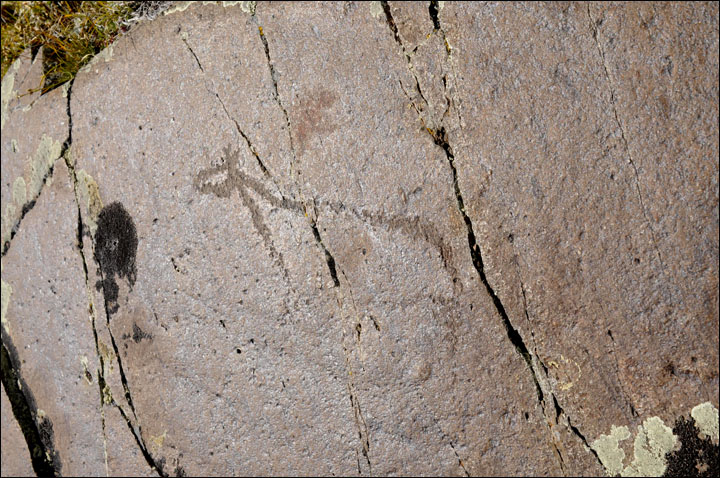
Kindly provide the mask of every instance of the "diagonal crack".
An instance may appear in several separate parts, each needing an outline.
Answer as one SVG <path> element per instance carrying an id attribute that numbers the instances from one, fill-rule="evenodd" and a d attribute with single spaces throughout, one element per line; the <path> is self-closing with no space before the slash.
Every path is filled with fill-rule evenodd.
<path id="1" fill-rule="evenodd" d="M 458 461 L 459 466 L 461 467 L 466 477 L 470 477 L 471 476 L 465 466 L 461 458 L 456 450 L 454 445 L 451 439 L 445 435 L 448 439 L 448 442 L 454 454 Z"/>
<path id="2" fill-rule="evenodd" d="M 243 185 L 235 187 L 244 205 L 250 212 L 253 225 L 265 242 L 270 251 L 271 256 L 276 260 L 283 271 L 285 279 L 289 282 L 289 273 L 285 264 L 282 253 L 277 250 L 272 240 L 270 230 L 263 219 L 259 206 Z M 293 201 L 287 200 L 279 186 L 262 160 L 247 134 L 243 131 L 238 122 L 230 113 L 220 95 L 206 86 L 207 91 L 217 99 L 227 117 L 234 125 L 238 134 L 243 138 L 247 147 L 255 159 L 262 172 L 275 186 L 281 198 L 280 204 L 288 208 Z M 228 180 L 236 184 L 246 185 L 255 190 L 264 198 L 272 197 L 264 187 L 242 173 L 235 164 L 230 164 L 232 160 L 229 150 L 225 152 L 227 164 L 223 165 L 227 168 Z M 197 56 L 185 38 L 182 40 L 195 59 L 201 71 L 205 71 Z M 274 205 L 277 201 L 269 200 Z M 248 184 L 250 181 L 253 185 Z"/>
<path id="3" fill-rule="evenodd" d="M 70 148 L 72 144 L 72 125 L 71 104 L 72 82 L 68 89 L 68 101 L 67 110 L 69 121 L 69 131 L 68 138 L 64 144 L 62 156 L 69 171 L 73 182 L 74 195 L 78 214 L 77 237 L 77 248 L 82 260 L 87 294 L 88 294 L 91 323 L 96 351 L 100 366 L 97 372 L 103 433 L 104 437 L 104 446 L 106 475 L 108 471 L 107 454 L 107 442 L 105 434 L 105 416 L 103 408 L 106 400 L 105 361 L 100 351 L 97 327 L 97 317 L 93 303 L 89 275 L 88 262 L 85 254 L 83 240 L 85 228 L 82 219 L 76 170 L 70 156 Z M 139 447 L 149 466 L 162 476 L 166 476 L 150 455 L 142 439 L 140 427 L 135 410 L 119 352 L 109 322 L 111 314 L 106 298 L 104 304 L 106 313 L 107 329 L 117 358 L 121 381 L 125 392 L 125 397 L 135 417 L 138 428 L 137 432 L 122 408 L 113 399 L 112 402 L 120 411 L 137 442 Z M 105 296 L 104 286 L 105 282 L 103 277 L 103 296 Z M 102 267 L 100 268 L 101 279 L 103 275 Z"/>
<path id="4" fill-rule="evenodd" d="M 347 383 L 348 392 L 354 414 L 355 422 L 358 432 L 360 442 L 362 447 L 361 451 L 367 463 L 369 474 L 372 475 L 372 466 L 369 455 L 370 451 L 369 431 L 367 423 L 365 419 L 357 396 L 357 392 L 350 362 L 350 352 L 346 345 L 347 336 L 346 329 L 343 324 L 343 349 L 345 357 L 346 367 L 349 377 Z M 358 335 L 357 338 L 358 346 L 360 346 L 360 338 L 361 328 L 358 311 L 354 299 L 351 286 L 344 271 L 340 270 L 347 284 L 350 293 L 351 305 L 355 313 L 357 324 L 355 329 Z M 338 282 L 335 288 L 336 296 L 340 310 L 341 316 L 343 312 L 344 296 Z M 363 474 L 359 462 L 358 461 L 358 473 Z M 335 270 L 335 263 L 332 259 L 332 269 Z"/>
<path id="5" fill-rule="evenodd" d="M 131 410 L 137 426 L 137 430 L 132 424 L 129 418 L 123 409 L 112 398 L 112 403 L 119 409 L 135 439 L 148 465 L 162 476 L 168 476 L 163 470 L 161 464 L 157 463 L 149 452 L 142 437 L 142 429 L 138 419 L 127 379 L 122 362 L 122 359 L 111 328 L 110 319 L 112 312 L 108 302 L 105 287 L 104 271 L 99 267 L 101 281 L 100 282 L 103 293 L 106 316 L 106 324 L 115 356 L 117 360 L 118 369 L 126 400 Z"/>
<path id="6" fill-rule="evenodd" d="M 53 162 L 46 174 L 43 176 L 40 190 L 35 198 L 23 204 L 20 217 L 15 222 L 11 230 L 9 239 L 4 242 L 2 249 L 2 256 L 4 257 L 9 250 L 12 240 L 18 231 L 21 223 L 27 213 L 34 207 L 45 184 L 52 176 L 54 169 L 54 163 L 60 158 L 58 157 Z"/>
<path id="7" fill-rule="evenodd" d="M 100 284 L 103 294 L 106 319 L 106 327 L 108 331 L 115 356 L 117 360 L 119 375 L 124 391 L 125 398 L 131 410 L 137 426 L 136 430 L 123 408 L 118 405 L 112 397 L 107 397 L 103 390 L 103 400 L 110 398 L 112 404 L 117 407 L 125 420 L 139 447 L 148 465 L 161 476 L 168 476 L 163 470 L 161 464 L 157 463 L 149 452 L 142 437 L 142 429 L 137 416 L 127 378 L 124 369 L 121 356 L 113 334 L 110 323 L 110 319 L 112 312 L 108 302 L 105 287 L 104 271 L 99 266 L 100 276 Z"/>
<path id="8" fill-rule="evenodd" d="M 439 18 L 439 10 L 440 10 L 438 1 L 434 0 L 429 2 L 429 14 L 433 23 L 435 30 L 441 30 L 441 26 Z"/>
<path id="9" fill-rule="evenodd" d="M 258 25 L 258 31 L 264 50 L 273 87 L 272 94 L 285 119 L 291 153 L 290 170 L 291 179 L 297 188 L 298 195 L 300 201 L 289 201 L 283 198 L 283 203 L 292 205 L 293 210 L 302 211 L 307 219 L 317 245 L 323 252 L 327 267 L 333 282 L 337 302 L 339 310 L 342 316 L 344 299 L 338 275 L 337 265 L 335 259 L 325 244 L 318 228 L 316 220 L 315 201 L 306 202 L 303 197 L 302 189 L 295 175 L 297 159 L 289 116 L 280 96 L 278 88 L 277 75 L 270 51 L 268 40 L 262 26 Z M 345 332 L 343 327 L 343 348 L 345 355 L 345 366 L 349 376 L 347 383 L 348 392 L 361 446 L 361 452 L 367 464 L 369 472 L 372 475 L 372 467 L 370 457 L 370 445 L 368 427 L 358 400 L 350 364 L 349 352 L 344 344 Z M 362 474 L 359 455 L 357 461 L 358 474 Z M 257 22 L 257 17 L 253 14 L 253 20 Z"/>
<path id="10" fill-rule="evenodd" d="M 11 405 L 13 412 L 27 443 L 33 469 L 40 476 L 52 475 L 59 476 L 61 471 L 61 464 L 59 455 L 54 448 L 52 432 L 52 426 L 49 420 L 44 419 L 38 424 L 35 418 L 38 416 L 34 396 L 20 374 L 20 364 L 10 336 L 2 329 L 2 359 L 1 368 L 2 382 Z M 10 239 L 3 244 L 2 257 L 8 252 L 11 241 L 17 232 L 23 218 L 34 206 L 48 179 L 52 177 L 56 161 L 66 156 L 72 142 L 71 90 L 74 80 L 71 80 L 68 88 L 66 110 L 68 118 L 68 135 L 62 146 L 59 157 L 55 158 L 43 178 L 40 189 L 35 197 L 23 205 L 21 215 L 12 228 Z"/>
<path id="11" fill-rule="evenodd" d="M 242 137 L 264 175 L 275 185 L 284 200 L 284 196 L 279 186 L 275 181 L 270 172 L 262 160 L 259 154 L 246 133 L 241 128 L 237 120 L 231 115 L 222 99 L 216 91 L 212 91 L 206 87 L 209 93 L 213 95 L 218 101 L 227 117 L 234 125 L 238 134 Z M 205 71 L 199 59 L 187 40 L 184 37 L 182 40 L 196 61 L 200 70 L 204 73 Z"/>
<path id="12" fill-rule="evenodd" d="M 534 359 L 542 368 L 544 378 L 543 382 L 547 391 L 548 395 L 552 398 L 555 412 L 554 420 L 556 425 L 560 424 L 559 420 L 561 416 L 567 417 L 567 426 L 570 431 L 581 440 L 587 449 L 591 451 L 601 465 L 603 465 L 594 449 L 590 448 L 589 444 L 584 436 L 577 427 L 572 425 L 571 418 L 559 403 L 548 382 L 549 378 L 549 374 L 547 366 L 540 360 L 527 309 L 527 300 L 523 284 L 520 282 L 523 299 L 524 312 L 529 325 L 534 347 Z M 564 471 L 564 460 L 556 443 L 553 435 L 553 446 L 561 460 Z M 543 410 L 548 420 L 549 418 L 545 406 L 543 404 Z M 551 431 L 553 427 L 552 423 L 548 421 Z"/>
<path id="13" fill-rule="evenodd" d="M 610 95 L 615 121 L 620 129 L 624 148 L 628 156 L 628 160 L 634 170 L 635 183 L 640 204 L 644 218 L 650 232 L 651 238 L 663 271 L 665 271 L 665 267 L 656 238 L 654 229 L 648 215 L 647 209 L 645 205 L 640 184 L 639 172 L 630 150 L 629 145 L 624 127 L 619 117 L 617 108 L 615 90 L 609 71 L 605 54 L 602 48 L 598 37 L 599 33 L 597 28 L 597 24 L 590 11 L 590 5 L 588 2 L 587 11 L 592 35 L 601 58 Z"/>
<path id="14" fill-rule="evenodd" d="M 358 400 L 350 360 L 350 352 L 345 344 L 346 336 L 344 321 L 342 327 L 343 333 L 342 345 L 345 358 L 345 368 L 348 373 L 347 388 L 356 427 L 357 427 L 361 448 L 361 452 L 367 464 L 369 472 L 372 476 L 372 466 L 370 458 L 370 444 L 368 427 Z M 324 243 L 319 231 L 315 219 L 316 213 L 311 216 L 308 216 L 313 234 L 317 244 L 323 250 L 327 266 L 333 281 L 337 304 L 341 317 L 343 314 L 345 300 L 340 283 L 335 259 Z M 358 459 L 358 473 L 362 474 L 359 458 Z M 344 272 L 341 271 L 344 277 Z"/>
<path id="15" fill-rule="evenodd" d="M 299 197 L 302 199 L 302 191 L 295 177 L 295 173 L 297 161 L 297 156 L 291 129 L 291 124 L 288 113 L 279 94 L 276 71 L 271 58 L 268 40 L 262 26 L 258 25 L 258 32 L 263 45 L 268 67 L 270 74 L 273 87 L 272 94 L 275 101 L 281 110 L 285 119 L 291 153 L 292 157 L 290 161 L 290 174 L 291 178 L 297 185 Z M 253 15 L 255 21 L 258 18 Z"/>
<path id="16" fill-rule="evenodd" d="M 480 279 L 492 301 L 501 319 L 507 335 L 512 344 L 523 359 L 531 372 L 539 402 L 544 400 L 543 392 L 532 364 L 531 354 L 518 331 L 512 326 L 505 308 L 500 299 L 488 281 L 485 272 L 481 251 L 476 239 L 472 222 L 465 210 L 464 200 L 459 187 L 454 155 L 452 149 L 447 140 L 447 134 L 443 126 L 437 131 L 428 130 L 436 144 L 444 150 L 452 175 L 455 196 L 458 209 L 466 226 L 469 249 L 473 265 Z"/>
<path id="17" fill-rule="evenodd" d="M 437 145 L 444 149 L 452 174 L 455 195 L 458 209 L 466 225 L 469 249 L 473 265 L 486 291 L 491 298 L 497 312 L 501 319 L 508 338 L 517 352 L 524 360 L 529 370 L 536 389 L 537 399 L 544 415 L 548 418 L 549 414 L 546 405 L 545 394 L 533 362 L 533 356 L 525 344 L 518 330 L 514 328 L 499 297 L 490 284 L 486 276 L 480 247 L 477 242 L 472 223 L 465 209 L 463 197 L 459 187 L 454 155 L 452 149 L 447 140 L 447 134 L 443 126 L 436 132 L 428 130 Z M 563 457 L 551 431 L 551 444 L 558 457 L 561 470 L 565 473 L 565 465 Z M 550 391 L 550 396 L 555 400 L 554 396 Z M 552 426 L 548 419 L 548 425 Z"/>
<path id="18" fill-rule="evenodd" d="M 165 477 L 169 476 L 164 470 L 162 466 L 162 462 L 156 462 L 147 449 L 142 437 L 141 433 L 136 430 L 123 408 L 116 403 L 114 399 L 111 399 L 111 404 L 117 408 L 124 419 L 141 452 L 147 463 L 151 468 L 154 471 L 161 477 Z"/>
<path id="19" fill-rule="evenodd" d="M 614 338 L 610 329 L 608 329 L 606 334 L 610 337 L 612 345 L 614 360 L 616 376 L 618 377 L 618 384 L 621 392 L 630 409 L 633 418 L 637 419 L 639 416 L 629 396 L 625 391 L 623 385 L 622 377 L 620 373 L 619 363 L 618 359 L 617 348 Z"/>
<path id="20" fill-rule="evenodd" d="M 10 236 L 2 246 L 2 251 L 1 256 L 4 257 L 9 250 L 12 240 L 19 230 L 21 222 L 29 211 L 33 209 L 48 180 L 52 178 L 56 161 L 64 157 L 72 142 L 72 118 L 70 112 L 70 102 L 72 86 L 74 83 L 74 78 L 68 82 L 66 111 L 68 119 L 68 136 L 62 146 L 59 156 L 53 160 L 48 170 L 43 176 L 39 189 L 35 197 L 23 204 L 20 217 L 16 220 L 11 229 Z"/>
<path id="21" fill-rule="evenodd" d="M 386 18 L 386 22 L 393 34 L 393 36 L 396 42 L 401 48 L 407 63 L 408 69 L 413 76 L 415 83 L 415 89 L 427 106 L 429 104 L 422 91 L 419 80 L 412 61 L 412 55 L 407 50 L 400 36 L 399 31 L 395 22 L 389 5 L 387 1 L 382 1 L 381 4 Z"/>
<path id="22" fill-rule="evenodd" d="M 415 109 L 423 126 L 430 135 L 435 143 L 443 149 L 452 174 L 453 187 L 458 210 L 461 215 L 466 226 L 469 251 L 473 265 L 500 318 L 508 338 L 518 354 L 523 358 L 530 373 L 535 386 L 538 403 L 542 410 L 549 428 L 551 444 L 556 455 L 562 472 L 566 472 L 565 461 L 561 452 L 562 445 L 558 443 L 552 430 L 553 426 L 552 419 L 557 423 L 558 417 L 563 412 L 547 382 L 547 369 L 537 356 L 537 350 L 534 355 L 528 348 L 518 330 L 512 325 L 507 312 L 501 300 L 487 279 L 481 250 L 474 232 L 473 224 L 465 209 L 465 202 L 459 186 L 454 152 L 448 140 L 448 135 L 442 120 L 437 130 L 427 126 L 425 118 L 411 99 L 411 104 Z M 429 13 L 435 27 L 435 31 L 440 32 L 444 40 L 447 55 L 446 59 L 452 68 L 452 52 L 439 18 L 439 3 L 431 2 L 429 6 Z M 456 102 L 451 100 L 447 76 L 442 77 L 448 109 L 443 117 L 448 113 L 451 105 Z M 388 23 L 395 34 L 396 29 L 391 17 L 388 6 L 384 4 Z M 554 417 L 546 403 L 551 399 L 556 406 Z M 541 366 L 545 373 L 544 380 L 539 370 Z M 458 118 L 462 125 L 462 119 L 456 107 Z M 530 322 L 525 308 L 526 318 Z M 410 97 L 403 88 L 405 95 Z M 526 300 L 523 289 L 523 299 Z M 395 35 L 397 41 L 399 36 Z"/>
<path id="23" fill-rule="evenodd" d="M 214 95 L 220 103 L 226 115 L 234 124 L 238 133 L 241 135 L 250 151 L 255 158 L 264 175 L 269 179 L 274 181 L 269 171 L 260 157 L 256 149 L 251 142 L 249 138 L 240 127 L 238 122 L 231 116 L 220 96 L 217 93 L 209 92 Z M 282 192 L 279 187 L 275 184 L 283 198 Z"/>
<path id="24" fill-rule="evenodd" d="M 323 242 L 318 229 L 315 221 L 312 221 L 311 226 L 312 231 L 317 244 L 321 247 L 324 252 L 326 263 L 335 287 L 340 287 L 340 284 L 337 273 L 335 259 L 329 251 Z"/>
<path id="25" fill-rule="evenodd" d="M 43 432 L 42 426 L 45 422 L 38 423 L 34 417 L 38 417 L 37 409 L 32 392 L 20 375 L 20 362 L 11 340 L 3 329 L 2 334 L 2 344 L 0 361 L 1 379 L 5 392 L 10 402 L 13 414 L 25 438 L 28 448 L 33 468 L 38 476 L 60 476 L 61 464 L 58 453 L 54 448 L 51 434 Z"/>
<path id="26" fill-rule="evenodd" d="M 96 324 L 96 313 L 93 304 L 87 261 L 85 256 L 83 238 L 85 229 L 82 220 L 81 210 L 78 195 L 77 175 L 73 164 L 70 159 L 70 155 L 66 154 L 64 159 L 70 173 L 71 178 L 73 182 L 74 196 L 77 209 L 77 242 L 76 246 L 82 262 L 84 274 L 85 285 L 88 302 L 88 308 L 91 318 L 90 322 L 92 329 L 96 353 L 99 363 L 99 367 L 96 372 L 98 379 L 100 406 L 103 436 L 103 443 L 105 460 L 106 476 L 109 476 L 107 446 L 106 426 L 104 408 L 104 369 L 105 371 L 104 359 L 100 351 L 99 342 Z"/>
<path id="27" fill-rule="evenodd" d="M 198 66 L 203 73 L 205 71 L 199 59 L 193 50 L 190 46 L 185 38 L 182 38 L 182 39 L 186 46 L 193 56 Z"/>

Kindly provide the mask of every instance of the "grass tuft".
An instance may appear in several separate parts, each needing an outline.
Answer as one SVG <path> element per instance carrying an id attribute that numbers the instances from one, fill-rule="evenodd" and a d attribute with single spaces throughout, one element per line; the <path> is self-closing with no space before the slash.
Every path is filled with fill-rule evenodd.
<path id="1" fill-rule="evenodd" d="M 113 42 L 117 36 L 123 33 L 141 17 L 151 17 L 154 12 L 164 7 L 163 2 L 89 1 L 34 2 L 30 1 L 1 1 L 0 5 L 1 51 L 2 74 L 3 78 L 11 64 L 29 47 L 34 55 L 43 50 L 43 75 L 41 83 L 31 92 L 40 90 L 44 93 L 72 79 L 83 66 L 94 56 Z"/>

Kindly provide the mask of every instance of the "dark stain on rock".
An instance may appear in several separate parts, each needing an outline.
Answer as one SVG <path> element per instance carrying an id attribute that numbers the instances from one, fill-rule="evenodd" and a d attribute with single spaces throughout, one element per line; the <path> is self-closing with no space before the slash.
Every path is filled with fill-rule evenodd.
<path id="1" fill-rule="evenodd" d="M 720 446 L 712 443 L 710 437 L 700 438 L 700 433 L 693 418 L 687 419 L 680 417 L 675 423 L 673 432 L 679 439 L 681 443 L 681 449 L 666 454 L 667 468 L 663 476 L 672 477 L 688 477 L 692 476 L 703 477 L 718 476 L 720 472 Z"/>
<path id="2" fill-rule="evenodd" d="M 131 338 L 136 344 L 140 343 L 143 339 L 147 339 L 151 342 L 153 338 L 152 335 L 145 332 L 135 323 L 133 325 L 133 335 L 127 334 L 122 334 L 122 338 L 126 340 Z"/>
<path id="3" fill-rule="evenodd" d="M 99 215 L 97 223 L 97 229 L 94 240 L 95 244 L 95 252 L 94 257 L 100 268 L 102 280 L 96 284 L 96 288 L 103 291 L 109 313 L 117 312 L 118 308 L 117 304 L 119 289 L 115 277 L 126 279 L 132 288 L 136 279 L 136 255 L 138 243 L 136 230 L 133 220 L 120 202 L 113 202 L 103 208 Z"/>
<path id="4" fill-rule="evenodd" d="M 194 181 L 194 188 L 204 194 L 212 194 L 220 198 L 229 198 L 233 190 L 237 192 L 244 206 L 249 210 L 254 228 L 262 238 L 269 251 L 271 256 L 283 270 L 287 277 L 288 273 L 281 253 L 277 250 L 271 237 L 271 232 L 264 219 L 259 205 L 249 192 L 251 190 L 255 192 L 262 198 L 268 201 L 271 205 L 282 209 L 300 212 L 302 208 L 299 202 L 285 198 L 280 199 L 275 196 L 259 181 L 247 175 L 240 169 L 239 150 L 234 149 L 229 145 L 223 149 L 222 155 L 211 163 L 211 167 L 200 171 Z M 173 266 L 177 265 L 173 261 Z"/>
<path id="5" fill-rule="evenodd" d="M 329 114 L 330 108 L 334 105 L 338 98 L 334 92 L 320 88 L 321 89 L 314 90 L 312 96 L 301 98 L 298 110 L 303 113 L 298 124 L 297 135 L 299 147 L 299 155 L 303 155 L 307 149 L 312 138 L 317 137 L 324 137 L 334 132 L 338 128 L 333 119 L 335 115 Z"/>
<path id="6" fill-rule="evenodd" d="M 245 207 L 249 208 L 253 225 L 266 244 L 272 257 L 286 270 L 282 254 L 276 249 L 271 237 L 269 228 L 265 223 L 259 205 L 253 197 L 251 191 L 274 207 L 297 214 L 306 214 L 302 202 L 284 197 L 277 197 L 260 181 L 244 173 L 240 167 L 239 151 L 229 145 L 224 147 L 220 156 L 211 162 L 211 167 L 199 171 L 193 182 L 194 189 L 203 194 L 211 194 L 219 198 L 229 198 L 233 192 L 237 192 Z M 398 231 L 414 240 L 424 240 L 437 248 L 444 267 L 455 280 L 459 274 L 454 265 L 453 250 L 437 229 L 434 224 L 417 216 L 388 215 L 380 212 L 362 211 L 347 207 L 341 202 L 318 200 L 313 202 L 317 208 L 329 209 L 337 214 L 347 212 L 370 225 L 386 227 L 392 231 Z M 323 94 L 321 103 L 329 107 L 335 102 L 334 97 Z M 456 279 L 454 286 L 456 293 L 462 292 L 462 283 Z M 174 258 L 170 259 L 176 271 L 183 272 Z"/>
<path id="7" fill-rule="evenodd" d="M 151 341 L 152 341 L 152 337 L 151 335 L 144 332 L 136 325 L 138 324 L 134 324 L 133 327 L 133 333 L 132 338 L 135 343 L 140 343 L 143 339 L 147 339 Z"/>

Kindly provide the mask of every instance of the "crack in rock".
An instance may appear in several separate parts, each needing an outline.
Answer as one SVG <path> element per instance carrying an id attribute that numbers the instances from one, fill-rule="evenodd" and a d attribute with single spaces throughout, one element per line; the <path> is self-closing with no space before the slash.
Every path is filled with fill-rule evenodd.
<path id="1" fill-rule="evenodd" d="M 141 430 L 132 399 L 127 379 L 125 375 L 121 357 L 110 327 L 110 317 L 114 311 L 108 302 L 108 283 L 104 276 L 110 271 L 104 270 L 103 265 L 107 261 L 102 259 L 98 262 L 106 314 L 107 328 L 117 360 L 119 373 L 127 402 L 131 409 L 137 423 L 138 430 L 135 429 L 126 413 L 114 400 L 108 393 L 105 378 L 105 362 L 100 349 L 97 327 L 97 318 L 93 304 L 90 282 L 88 264 L 84 249 L 83 240 L 86 228 L 82 220 L 80 196 L 76 169 L 70 155 L 70 148 L 72 144 L 72 125 L 71 102 L 73 79 L 70 84 L 67 95 L 68 100 L 67 111 L 69 122 L 69 131 L 68 138 L 64 144 L 62 156 L 69 171 L 73 184 L 73 188 L 78 217 L 77 232 L 77 246 L 82 262 L 91 318 L 91 324 L 99 366 L 97 371 L 105 457 L 106 474 L 108 465 L 107 460 L 106 426 L 104 408 L 108 401 L 120 411 L 136 441 L 148 465 L 162 476 L 167 476 L 148 452 L 141 435 Z M 98 254 L 94 254 L 96 262 L 99 258 Z M 124 271 L 125 275 L 133 274 L 128 271 Z M 94 247 L 97 252 L 97 244 L 94 242 Z"/>
<path id="2" fill-rule="evenodd" d="M 3 330 L 0 362 L 1 380 L 6 394 L 10 402 L 13 414 L 25 438 L 28 448 L 33 468 L 38 476 L 60 476 L 62 467 L 58 452 L 54 449 L 52 423 L 48 417 L 41 417 L 38 412 L 35 400 L 31 390 L 20 374 L 20 363 L 11 339 Z"/>
<path id="3" fill-rule="evenodd" d="M 2 329 L 2 382 L 10 402 L 13 413 L 26 440 L 33 468 L 39 476 L 60 476 L 62 466 L 58 452 L 54 449 L 52 423 L 48 417 L 39 417 L 33 393 L 20 375 L 20 363 L 10 336 Z M 68 88 L 66 110 L 68 121 L 68 135 L 61 148 L 59 156 L 52 160 L 48 170 L 43 177 L 38 191 L 35 197 L 23 205 L 21 216 L 13 226 L 10 237 L 3 245 L 2 257 L 8 252 L 12 239 L 19 229 L 20 224 L 24 217 L 35 205 L 46 183 L 52 176 L 56 161 L 65 157 L 72 143 L 71 91 L 74 80 L 71 80 Z"/>
<path id="4" fill-rule="evenodd" d="M 624 148 L 628 156 L 628 161 L 631 165 L 634 173 L 635 183 L 640 204 L 643 215 L 651 235 L 651 239 L 659 259 L 662 270 L 665 272 L 665 267 L 656 238 L 654 229 L 648 215 L 642 194 L 638 169 L 631 153 L 623 124 L 619 119 L 617 106 L 615 98 L 615 89 L 609 73 L 605 53 L 602 49 L 598 38 L 599 34 L 597 27 L 597 23 L 593 18 L 590 11 L 590 3 L 587 3 L 587 10 L 592 36 L 596 44 L 602 63 L 610 94 L 610 97 L 613 110 L 614 118 L 620 130 Z"/>
<path id="5" fill-rule="evenodd" d="M 547 369 L 537 356 L 529 350 L 518 330 L 512 325 L 507 312 L 501 300 L 487 279 L 481 250 L 474 232 L 473 224 L 465 209 L 465 202 L 459 186 L 457 169 L 455 163 L 455 155 L 448 139 L 448 135 L 442 120 L 437 130 L 429 127 L 425 117 L 400 83 L 401 88 L 418 115 L 420 122 L 431 137 L 436 145 L 442 148 L 451 171 L 455 198 L 458 210 L 461 215 L 466 226 L 468 245 L 472 263 L 501 320 L 507 336 L 518 354 L 523 358 L 531 375 L 535 387 L 538 402 L 548 425 L 553 449 L 558 458 L 560 468 L 564 474 L 566 469 L 565 461 L 561 452 L 562 445 L 557 441 L 552 430 L 553 426 L 552 417 L 557 424 L 560 413 L 564 413 L 547 382 Z M 439 19 L 439 3 L 431 2 L 429 9 L 429 14 L 435 27 L 435 31 L 439 31 L 443 37 L 447 54 L 446 61 L 451 62 L 451 49 Z M 383 1 L 383 8 L 385 12 L 388 24 L 397 42 L 402 45 L 388 5 Z M 447 112 L 453 102 L 448 93 L 449 86 L 446 75 L 442 79 L 448 108 Z M 555 408 L 555 416 L 553 417 L 546 404 L 548 396 L 552 398 Z M 538 371 L 535 362 L 539 363 L 546 372 L 546 379 L 542 380 L 541 375 Z M 585 443 L 584 438 L 576 427 L 568 428 Z"/>
<path id="6" fill-rule="evenodd" d="M 45 185 L 53 176 L 55 164 L 59 159 L 65 156 L 72 143 L 72 120 L 70 103 L 72 86 L 74 83 L 74 78 L 68 82 L 67 93 L 66 112 L 68 120 L 68 136 L 61 146 L 59 154 L 49 162 L 48 170 L 42 176 L 38 189 L 33 198 L 25 202 L 22 206 L 20 217 L 16 220 L 11 229 L 9 237 L 2 245 L 2 249 L 1 256 L 4 257 L 7 253 L 10 247 L 12 240 L 19 230 L 22 221 L 28 212 L 33 209 L 43 190 Z"/>
<path id="7" fill-rule="evenodd" d="M 290 163 L 290 175 L 292 182 L 296 185 L 300 199 L 304 202 L 300 185 L 295 175 L 297 160 L 297 155 L 294 143 L 291 124 L 287 110 L 284 105 L 279 94 L 276 72 L 274 65 L 271 58 L 268 40 L 262 26 L 258 25 L 258 31 L 264 50 L 273 86 L 272 94 L 274 99 L 284 116 L 288 133 L 289 145 L 292 157 Z M 257 20 L 253 12 L 253 20 Z"/>

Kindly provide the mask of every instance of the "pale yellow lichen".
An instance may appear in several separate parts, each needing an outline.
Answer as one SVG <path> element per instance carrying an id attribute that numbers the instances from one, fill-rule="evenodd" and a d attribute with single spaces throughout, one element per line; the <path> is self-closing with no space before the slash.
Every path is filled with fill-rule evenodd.
<path id="1" fill-rule="evenodd" d="M 191 1 L 179 1 L 171 8 L 162 13 L 165 15 L 167 15 L 178 12 L 181 12 L 187 9 L 193 2 Z"/>
<path id="2" fill-rule="evenodd" d="M 601 462 L 606 469 L 609 475 L 615 476 L 623 470 L 623 461 L 625 457 L 625 453 L 619 446 L 619 442 L 629 438 L 630 433 L 627 427 L 623 426 L 617 427 L 612 425 L 610 435 L 602 435 L 596 440 L 589 445 L 597 454 Z"/>
<path id="3" fill-rule="evenodd" d="M 20 65 L 21 60 L 19 57 L 7 70 L 0 86 L 0 128 L 4 128 L 5 123 L 8 115 L 8 107 L 10 102 L 15 96 L 14 85 L 15 87 L 15 76 Z"/>
<path id="4" fill-rule="evenodd" d="M 97 228 L 97 219 L 103 207 L 99 192 L 99 187 L 93 178 L 83 169 L 77 171 L 77 183 L 79 199 L 85 207 L 86 216 L 85 221 L 90 233 L 94 236 Z"/>
<path id="5" fill-rule="evenodd" d="M 103 363 L 105 364 L 104 373 L 106 379 L 110 376 L 113 370 L 113 364 L 115 357 L 114 353 L 102 340 L 98 339 L 98 348 L 103 359 Z"/>
<path id="6" fill-rule="evenodd" d="M 80 358 L 80 362 L 83 368 L 83 375 L 87 383 L 90 384 L 92 383 L 91 379 L 88 378 L 89 368 L 89 362 L 87 356 L 81 356 Z"/>
<path id="7" fill-rule="evenodd" d="M 0 321 L 7 332 L 8 327 L 7 323 L 6 314 L 10 301 L 10 297 L 12 293 L 12 286 L 8 283 L 3 280 L 0 280 L 1 304 L 0 317 Z"/>
<path id="8" fill-rule="evenodd" d="M 371 15 L 375 18 L 379 18 L 384 14 L 384 10 L 382 5 L 380 1 L 371 1 L 369 6 Z"/>
<path id="9" fill-rule="evenodd" d="M 104 404 L 109 405 L 113 403 L 113 399 L 112 394 L 110 388 L 106 383 L 104 387 L 102 390 L 102 395 L 103 395 L 102 399 Z"/>
<path id="10" fill-rule="evenodd" d="M 43 185 L 44 180 L 50 169 L 59 157 L 62 149 L 60 142 L 53 140 L 50 136 L 43 134 L 34 156 L 30 160 L 30 176 L 27 191 L 29 197 L 33 199 L 37 197 Z"/>
<path id="11" fill-rule="evenodd" d="M 582 377 L 582 371 L 580 366 L 575 360 L 569 359 L 561 355 L 561 359 L 565 365 L 561 370 L 561 368 L 557 361 L 551 360 L 548 361 L 548 366 L 556 368 L 559 372 L 561 371 L 563 375 L 567 376 L 567 380 L 561 382 L 558 378 L 558 385 L 560 390 L 566 391 L 573 387 L 576 382 Z M 571 362 L 577 370 L 577 375 L 574 379 L 570 380 L 571 376 L 570 373 L 567 369 L 572 369 Z"/>
<path id="12" fill-rule="evenodd" d="M 152 442 L 151 447 L 151 449 L 152 453 L 156 453 L 162 448 L 164 441 L 167 437 L 167 430 L 160 435 L 156 437 L 157 436 L 150 436 L 151 442 Z"/>
<path id="13" fill-rule="evenodd" d="M 10 239 L 12 228 L 15 222 L 16 207 L 15 207 L 14 203 L 7 203 L 0 222 L 1 236 L 2 234 L 1 241 L 3 245 Z"/>
<path id="14" fill-rule="evenodd" d="M 13 198 L 13 202 L 19 206 L 23 206 L 26 201 L 27 197 L 27 191 L 26 184 L 23 177 L 17 177 L 13 184 L 12 194 Z"/>
<path id="15" fill-rule="evenodd" d="M 661 476 L 665 471 L 667 467 L 667 463 L 665 457 L 667 453 L 673 450 L 678 443 L 677 437 L 673 434 L 672 429 L 666 426 L 660 418 L 656 417 L 650 417 L 643 422 L 638 428 L 638 433 L 634 442 L 634 459 L 632 463 L 621 472 L 621 476 Z"/>
<path id="16" fill-rule="evenodd" d="M 695 421 L 697 428 L 712 440 L 716 442 L 719 440 L 719 414 L 718 409 L 713 406 L 709 401 L 692 408 L 691 415 Z"/>
<path id="17" fill-rule="evenodd" d="M 253 1 L 223 1 L 219 3 L 221 3 L 223 7 L 239 6 L 242 11 L 246 13 L 250 13 L 251 15 L 255 15 L 257 2 Z"/>

